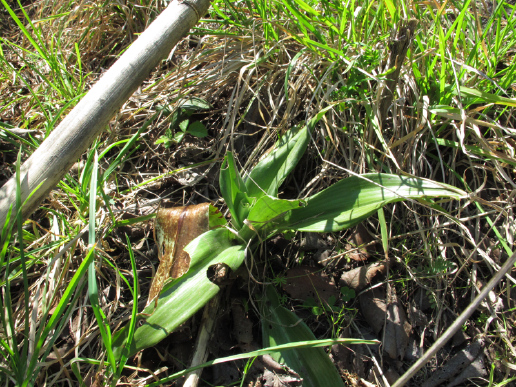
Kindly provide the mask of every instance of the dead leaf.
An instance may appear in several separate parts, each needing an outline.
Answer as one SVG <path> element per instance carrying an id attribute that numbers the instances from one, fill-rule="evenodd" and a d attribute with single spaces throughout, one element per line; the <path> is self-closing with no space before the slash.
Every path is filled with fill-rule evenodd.
<path id="1" fill-rule="evenodd" d="M 483 344 L 482 340 L 476 340 L 454 356 L 443 366 L 431 375 L 429 379 L 423 383 L 422 387 L 433 387 L 445 385 L 444 382 L 449 382 L 446 386 L 451 387 L 463 382 L 470 378 L 485 376 L 487 372 L 483 363 L 483 354 L 482 352 Z"/>
<path id="2" fill-rule="evenodd" d="M 354 250 L 347 255 L 348 258 L 357 261 L 364 261 L 368 259 L 371 255 L 373 248 L 370 244 L 373 240 L 366 228 L 361 222 L 354 230 L 351 235 L 348 239 L 350 243 L 345 245 L 345 250 Z"/>
<path id="3" fill-rule="evenodd" d="M 385 318 L 387 310 L 387 306 L 385 302 L 386 296 L 385 289 L 384 287 L 380 287 L 369 290 L 359 296 L 360 308 L 362 314 L 377 336 L 379 336 L 380 332 L 383 330 L 385 322 Z"/>
<path id="4" fill-rule="evenodd" d="M 240 346 L 248 350 L 253 340 L 253 324 L 246 314 L 242 305 L 241 301 L 234 299 L 231 303 L 232 314 L 233 318 L 233 333 L 236 339 Z"/>
<path id="5" fill-rule="evenodd" d="M 379 339 L 383 340 L 382 343 L 383 350 L 393 359 L 403 359 L 405 352 L 409 342 L 409 338 L 412 327 L 407 320 L 405 312 L 402 306 L 395 295 L 394 290 L 390 298 L 391 302 L 386 303 L 386 293 L 384 287 L 372 289 L 359 296 L 360 308 L 363 316 L 376 333 Z"/>
<path id="6" fill-rule="evenodd" d="M 395 292 L 391 296 L 391 300 L 387 309 L 387 320 L 384 337 L 383 347 L 392 359 L 403 359 L 407 348 L 412 327 L 407 321 L 406 314 L 403 307 L 397 298 Z"/>
<path id="7" fill-rule="evenodd" d="M 268 370 L 265 370 L 263 377 L 264 384 L 262 385 L 265 387 L 275 387 L 302 386 L 302 379 L 298 377 L 290 375 L 286 375 L 274 373 Z"/>
<path id="8" fill-rule="evenodd" d="M 150 289 L 147 305 L 160 293 L 167 279 L 172 278 L 179 278 L 188 271 L 190 263 L 190 256 L 183 250 L 190 242 L 198 236 L 209 230 L 209 202 L 196 205 L 181 207 L 165 208 L 161 207 L 157 212 L 155 224 L 155 240 L 158 247 L 160 263 Z"/>
<path id="9" fill-rule="evenodd" d="M 331 296 L 338 298 L 339 294 L 335 285 L 329 277 L 318 269 L 307 266 L 298 266 L 289 270 L 287 274 L 286 283 L 283 288 L 292 298 L 306 301 L 307 299 L 314 298 L 316 301 L 321 300 L 327 303 Z"/>
<path id="10" fill-rule="evenodd" d="M 387 269 L 387 263 L 383 262 L 377 262 L 369 265 L 360 267 L 343 273 L 340 279 L 340 286 L 346 286 L 358 292 L 371 284 L 374 277 L 378 274 L 385 274 Z"/>

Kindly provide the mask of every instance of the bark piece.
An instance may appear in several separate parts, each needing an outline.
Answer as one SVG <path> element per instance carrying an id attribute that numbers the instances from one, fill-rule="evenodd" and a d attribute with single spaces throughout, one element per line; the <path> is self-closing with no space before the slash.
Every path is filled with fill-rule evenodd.
<path id="1" fill-rule="evenodd" d="M 408 323 L 404 309 L 394 293 L 391 296 L 391 300 L 387 309 L 387 323 L 386 323 L 384 339 L 383 343 L 384 349 L 392 359 L 403 359 L 408 346 L 410 334 L 413 327 Z"/>
<path id="2" fill-rule="evenodd" d="M 402 65 L 405 59 L 408 50 L 414 37 L 414 33 L 418 23 L 417 19 L 411 19 L 407 21 L 402 21 L 395 35 L 391 40 L 389 44 L 389 51 L 390 51 L 384 71 L 385 72 L 391 69 L 395 69 L 387 75 L 388 80 L 385 82 L 381 97 L 380 105 L 378 111 L 380 118 L 380 122 L 385 122 L 388 110 L 394 98 L 394 91 L 398 82 L 399 77 Z"/>
<path id="3" fill-rule="evenodd" d="M 382 346 L 385 352 L 393 359 L 403 359 L 407 348 L 412 327 L 407 320 L 405 311 L 393 292 L 388 303 L 386 301 L 386 293 L 384 287 L 369 290 L 359 297 L 361 313 L 382 342 Z"/>
<path id="4" fill-rule="evenodd" d="M 371 255 L 373 248 L 369 245 L 373 240 L 366 228 L 361 222 L 355 229 L 348 240 L 352 244 L 348 244 L 345 246 L 345 250 L 355 250 L 347 254 L 347 257 L 355 261 L 364 261 L 368 259 Z M 355 248 L 360 248 L 356 251 Z"/>

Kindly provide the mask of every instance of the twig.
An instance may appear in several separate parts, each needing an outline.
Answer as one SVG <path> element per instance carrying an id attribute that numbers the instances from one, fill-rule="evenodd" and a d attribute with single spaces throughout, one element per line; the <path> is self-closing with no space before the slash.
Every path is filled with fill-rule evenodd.
<path id="1" fill-rule="evenodd" d="M 204 310 L 201 325 L 199 331 L 195 352 L 191 364 L 191 368 L 206 362 L 208 354 L 207 351 L 207 345 L 212 334 L 215 323 L 215 317 L 217 313 L 221 294 L 220 292 L 207 304 Z M 198 369 L 188 375 L 183 387 L 197 387 L 199 380 L 203 369 Z"/>

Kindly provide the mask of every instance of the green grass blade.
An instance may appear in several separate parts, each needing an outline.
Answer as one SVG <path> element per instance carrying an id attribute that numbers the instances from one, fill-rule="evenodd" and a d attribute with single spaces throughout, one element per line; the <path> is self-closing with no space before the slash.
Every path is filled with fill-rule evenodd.
<path id="1" fill-rule="evenodd" d="M 283 352 L 291 350 L 307 348 L 317 348 L 330 346 L 338 344 L 343 345 L 359 345 L 357 344 L 374 345 L 379 343 L 376 341 L 340 338 L 338 339 L 314 340 L 295 342 L 291 342 L 286 344 L 268 347 L 263 349 L 236 355 L 232 355 L 227 357 L 216 359 L 205 363 L 198 366 L 187 369 L 174 374 L 169 377 L 160 380 L 149 385 L 149 387 L 155 387 L 160 386 L 173 380 L 181 377 L 195 370 L 205 368 L 213 365 L 236 360 L 247 359 L 270 354 L 274 354 L 278 352 Z"/>
<path id="2" fill-rule="evenodd" d="M 34 39 L 30 33 L 25 27 L 21 21 L 10 7 L 5 0 L 0 0 L 8 12 L 11 17 L 15 22 L 21 30 L 22 32 L 36 50 L 46 62 L 48 62 L 48 58 L 46 54 L 40 46 Z M 30 19 L 22 7 L 20 3 L 20 7 L 26 17 L 30 22 Z"/>
<path id="3" fill-rule="evenodd" d="M 54 330 L 64 315 L 74 291 L 79 288 L 80 281 L 83 279 L 94 257 L 94 246 L 93 246 L 79 267 L 66 288 L 58 304 L 54 310 L 46 326 L 42 331 L 40 336 L 36 343 L 34 354 L 39 354 L 51 331 Z M 33 374 L 36 367 L 38 359 L 36 355 L 31 358 L 29 369 Z"/>
<path id="4" fill-rule="evenodd" d="M 474 89 L 463 86 L 461 86 L 460 89 L 461 94 L 471 97 L 476 97 L 482 99 L 482 103 L 491 103 L 508 106 L 516 107 L 516 99 L 507 98 L 492 94 L 488 93 L 478 89 Z"/>
<path id="5" fill-rule="evenodd" d="M 106 349 L 108 360 L 113 372 L 116 372 L 116 364 L 112 348 L 112 337 L 108 323 L 99 303 L 98 292 L 98 288 L 96 279 L 95 260 L 93 260 L 89 266 L 88 277 L 88 293 L 91 305 L 101 334 L 102 340 Z M 95 152 L 91 175 L 89 195 L 89 244 L 90 248 L 95 245 L 96 241 L 96 210 L 97 188 L 98 164 L 98 156 L 95 150 Z M 94 257 L 97 255 L 93 252 Z"/>
<path id="6" fill-rule="evenodd" d="M 119 361 L 116 375 L 115 379 L 119 378 L 122 372 L 129 357 L 129 351 L 132 344 L 133 339 L 137 321 L 138 305 L 138 296 L 139 292 L 137 268 L 129 237 L 126 234 L 126 241 L 130 258 L 132 271 L 133 273 L 134 287 L 131 291 L 133 296 L 133 304 L 131 316 L 131 319 L 128 326 L 128 330 L 127 339 L 124 350 L 123 350 Z M 113 382 L 116 382 L 114 379 Z"/>

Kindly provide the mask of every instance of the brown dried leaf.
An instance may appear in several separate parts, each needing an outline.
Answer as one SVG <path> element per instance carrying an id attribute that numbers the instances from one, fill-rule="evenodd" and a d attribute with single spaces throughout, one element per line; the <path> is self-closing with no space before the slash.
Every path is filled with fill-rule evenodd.
<path id="1" fill-rule="evenodd" d="M 318 269 L 307 266 L 298 266 L 289 270 L 287 274 L 286 283 L 284 289 L 292 298 L 306 301 L 307 299 L 312 298 L 316 300 L 321 300 L 327 303 L 330 296 L 339 297 L 339 294 L 332 280 Z"/>
<path id="2" fill-rule="evenodd" d="M 388 305 L 386 302 L 386 295 L 384 286 L 367 291 L 359 297 L 360 307 L 362 314 L 379 338 L 383 340 L 382 346 L 385 352 L 393 359 L 403 359 L 409 340 L 410 333 L 412 329 L 411 325 L 408 323 L 405 312 L 394 293 L 391 296 L 391 301 Z M 385 327 L 385 333 L 381 333 Z"/>
<path id="3" fill-rule="evenodd" d="M 363 223 L 360 223 L 355 229 L 352 233 L 348 239 L 351 244 L 347 244 L 345 247 L 346 250 L 353 250 L 353 251 L 346 255 L 350 259 L 357 261 L 364 261 L 368 259 L 371 255 L 373 248 L 370 244 L 373 240 Z M 356 247 L 359 250 L 355 250 Z"/>
<path id="4" fill-rule="evenodd" d="M 190 263 L 190 256 L 183 250 L 190 242 L 198 236 L 209 230 L 209 202 L 196 205 L 182 207 L 164 208 L 160 208 L 157 212 L 155 224 L 155 240 L 158 247 L 160 263 L 149 292 L 148 304 L 160 293 L 167 279 L 172 278 L 179 278 L 188 271 Z"/>
<path id="5" fill-rule="evenodd" d="M 244 308 L 239 300 L 233 300 L 231 304 L 233 320 L 233 333 L 240 346 L 245 348 L 249 348 L 253 340 L 253 324 L 246 314 Z"/>
<path id="6" fill-rule="evenodd" d="M 465 381 L 469 378 L 485 376 L 487 372 L 483 363 L 483 356 L 482 352 L 483 344 L 482 340 L 476 340 L 463 350 L 459 352 L 448 361 L 445 365 L 435 372 L 432 375 L 428 380 L 423 383 L 422 387 L 434 387 L 444 385 L 445 382 L 449 382 L 448 386 L 454 386 Z"/>
<path id="7" fill-rule="evenodd" d="M 405 312 L 402 306 L 399 302 L 394 292 L 391 296 L 391 301 L 388 306 L 387 311 L 387 321 L 385 329 L 384 341 L 383 345 L 384 349 L 392 359 L 403 359 L 409 342 L 409 338 L 412 328 L 412 326 L 408 323 Z"/>
<path id="8" fill-rule="evenodd" d="M 376 335 L 378 336 L 384 327 L 387 308 L 385 301 L 386 297 L 385 288 L 383 287 L 372 289 L 360 295 L 359 298 L 361 313 L 372 328 Z"/>
<path id="9" fill-rule="evenodd" d="M 340 281 L 340 286 L 346 286 L 358 292 L 359 291 L 370 285 L 374 277 L 378 274 L 385 274 L 387 269 L 387 263 L 383 262 L 379 262 L 368 265 L 360 267 L 349 271 L 342 274 Z"/>

